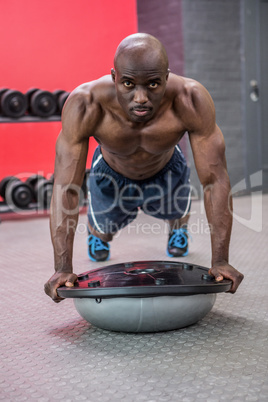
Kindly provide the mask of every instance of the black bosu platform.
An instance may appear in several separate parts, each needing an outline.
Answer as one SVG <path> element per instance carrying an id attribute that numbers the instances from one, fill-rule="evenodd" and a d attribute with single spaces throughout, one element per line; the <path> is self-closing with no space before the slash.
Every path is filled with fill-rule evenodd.
<path id="1" fill-rule="evenodd" d="M 78 276 L 78 281 L 73 288 L 63 287 L 58 288 L 58 293 L 61 297 L 74 299 L 75 306 L 80 315 L 97 327 L 116 331 L 131 332 L 154 332 L 180 328 L 195 323 L 206 315 L 213 307 L 216 297 L 216 293 L 229 291 L 232 283 L 229 279 L 218 282 L 208 273 L 208 268 L 188 263 L 163 261 L 137 261 L 111 265 L 86 272 Z"/>

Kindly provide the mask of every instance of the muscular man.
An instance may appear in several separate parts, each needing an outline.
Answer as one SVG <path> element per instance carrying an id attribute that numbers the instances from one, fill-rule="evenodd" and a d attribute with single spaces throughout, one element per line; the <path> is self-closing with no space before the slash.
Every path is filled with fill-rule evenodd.
<path id="1" fill-rule="evenodd" d="M 62 285 L 72 286 L 77 279 L 72 264 L 74 229 L 78 219 L 78 189 L 82 183 L 85 170 L 89 138 L 94 137 L 99 144 L 94 155 L 90 174 L 88 223 L 89 237 L 89 257 L 97 262 L 109 258 L 109 244 L 115 232 L 135 218 L 138 208 L 151 215 L 168 221 L 170 228 L 167 251 L 169 256 L 182 256 L 188 254 L 188 239 L 187 224 L 190 206 L 189 172 L 178 144 L 184 133 L 188 132 L 198 175 L 204 189 L 204 199 L 207 216 L 211 228 L 212 262 L 210 273 L 219 281 L 227 278 L 233 281 L 230 292 L 234 293 L 244 276 L 228 263 L 228 254 L 232 223 L 232 214 L 228 205 L 230 186 L 225 157 L 225 146 L 223 136 L 215 121 L 215 112 L 213 102 L 207 90 L 196 81 L 169 73 L 167 54 L 162 44 L 155 38 L 147 34 L 135 34 L 123 39 L 116 52 L 111 76 L 106 76 L 92 82 L 82 85 L 73 91 L 65 105 L 62 117 L 62 130 L 58 138 L 56 147 L 55 178 L 51 209 L 51 232 L 55 261 L 55 273 L 45 285 L 45 291 L 56 303 L 62 300 L 57 294 L 57 288 Z"/>

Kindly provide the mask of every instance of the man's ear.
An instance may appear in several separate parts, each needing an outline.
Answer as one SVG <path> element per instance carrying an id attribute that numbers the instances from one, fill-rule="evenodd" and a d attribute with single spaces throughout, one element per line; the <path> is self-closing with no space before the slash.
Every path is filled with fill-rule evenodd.
<path id="1" fill-rule="evenodd" d="M 169 68 L 167 71 L 166 78 L 166 82 L 168 80 L 169 74 L 171 71 Z"/>
<path id="2" fill-rule="evenodd" d="M 112 67 L 111 72 L 111 74 L 113 82 L 115 82 L 115 71 Z"/>

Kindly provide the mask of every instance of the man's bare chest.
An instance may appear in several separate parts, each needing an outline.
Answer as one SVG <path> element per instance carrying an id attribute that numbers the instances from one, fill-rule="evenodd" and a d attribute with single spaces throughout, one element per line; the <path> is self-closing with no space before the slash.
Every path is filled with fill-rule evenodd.
<path id="1" fill-rule="evenodd" d="M 94 136 L 97 141 L 109 152 L 122 155 L 123 156 L 131 155 L 136 152 L 137 149 L 141 149 L 151 154 L 160 154 L 166 152 L 177 144 L 183 135 L 185 130 L 181 122 L 176 118 L 169 116 L 169 118 L 155 119 L 155 120 L 144 125 L 143 124 L 137 125 L 123 123 L 114 119 L 106 119 L 98 128 Z"/>

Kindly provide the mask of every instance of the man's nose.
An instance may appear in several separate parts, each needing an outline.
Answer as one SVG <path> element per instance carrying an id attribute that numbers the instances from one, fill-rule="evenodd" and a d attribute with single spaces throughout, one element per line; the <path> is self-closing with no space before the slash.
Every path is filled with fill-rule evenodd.
<path id="1" fill-rule="evenodd" d="M 145 104 L 148 100 L 147 92 L 146 89 L 142 88 L 136 88 L 136 90 L 134 96 L 134 102 L 141 104 Z"/>

